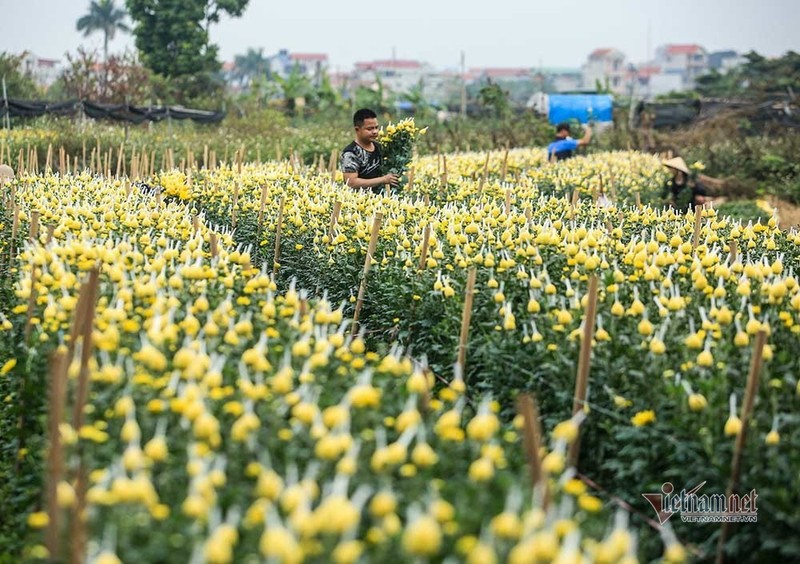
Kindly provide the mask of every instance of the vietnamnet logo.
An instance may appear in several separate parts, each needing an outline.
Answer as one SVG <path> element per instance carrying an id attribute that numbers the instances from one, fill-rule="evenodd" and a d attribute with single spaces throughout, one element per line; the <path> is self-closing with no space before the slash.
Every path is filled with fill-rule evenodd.
<path id="1" fill-rule="evenodd" d="M 677 493 L 672 483 L 667 482 L 662 485 L 661 493 L 647 493 L 641 494 L 650 504 L 657 513 L 660 524 L 664 524 L 678 512 L 683 522 L 757 522 L 757 510 L 756 501 L 758 496 L 755 489 L 744 495 L 734 494 L 727 495 L 719 494 L 699 494 L 700 489 L 707 483 L 705 481 L 690 490 L 684 489 Z"/>

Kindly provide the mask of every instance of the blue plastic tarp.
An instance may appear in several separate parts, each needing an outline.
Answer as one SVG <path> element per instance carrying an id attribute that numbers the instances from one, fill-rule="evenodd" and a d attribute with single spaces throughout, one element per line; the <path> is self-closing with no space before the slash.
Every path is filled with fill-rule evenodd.
<path id="1" fill-rule="evenodd" d="M 573 120 L 577 120 L 581 123 L 587 123 L 591 120 L 597 122 L 613 122 L 613 115 L 612 111 L 613 99 L 611 95 L 571 95 L 567 94 L 561 95 L 550 95 L 548 100 L 549 104 L 548 119 L 551 124 L 556 124 Z"/>

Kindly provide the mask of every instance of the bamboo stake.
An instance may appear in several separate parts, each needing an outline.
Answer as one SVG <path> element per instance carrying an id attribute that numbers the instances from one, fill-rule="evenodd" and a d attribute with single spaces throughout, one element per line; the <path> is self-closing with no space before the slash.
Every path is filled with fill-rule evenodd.
<path id="1" fill-rule="evenodd" d="M 598 293 L 598 279 L 596 275 L 592 275 L 589 279 L 588 296 L 588 301 L 583 323 L 583 332 L 580 347 L 576 383 L 573 405 L 573 416 L 585 408 L 591 357 L 592 343 L 594 332 Z M 577 465 L 580 447 L 580 436 L 569 446 L 568 465 L 573 467 Z"/>
<path id="2" fill-rule="evenodd" d="M 276 227 L 276 234 L 273 264 L 272 277 L 275 281 L 279 266 L 281 237 L 285 200 L 285 194 L 282 194 L 279 206 L 279 210 Z"/>
<path id="3" fill-rule="evenodd" d="M 738 256 L 738 249 L 737 242 L 734 240 L 729 241 L 730 265 L 736 263 Z"/>
<path id="4" fill-rule="evenodd" d="M 534 487 L 539 487 L 544 484 L 544 478 L 542 470 L 540 451 L 541 453 L 542 433 L 539 418 L 539 411 L 535 400 L 531 394 L 521 394 L 518 398 L 517 407 L 518 412 L 523 418 L 524 445 L 530 473 L 531 482 Z"/>
<path id="5" fill-rule="evenodd" d="M 207 144 L 204 145 L 203 160 L 203 168 L 207 170 L 208 169 L 209 161 L 209 149 Z"/>
<path id="6" fill-rule="evenodd" d="M 267 199 L 268 195 L 268 187 L 265 182 L 261 187 L 261 194 L 260 207 L 258 217 L 258 224 L 260 230 L 263 225 L 263 218 Z"/>
<path id="7" fill-rule="evenodd" d="M 748 424 L 758 390 L 761 367 L 763 360 L 763 352 L 767 336 L 766 332 L 762 329 L 757 333 L 746 386 L 740 419 L 741 427 L 736 437 L 731 468 L 731 478 L 726 493 L 726 499 L 730 499 L 732 495 L 738 490 L 741 470 L 741 464 Z M 717 548 L 716 563 L 721 564 L 725 559 L 724 550 L 730 528 L 730 524 L 726 521 L 722 526 Z"/>
<path id="8" fill-rule="evenodd" d="M 235 230 L 237 222 L 237 209 L 241 180 L 239 180 L 235 183 L 234 187 L 233 200 L 232 202 L 231 219 L 232 226 Z"/>
<path id="9" fill-rule="evenodd" d="M 66 382 L 69 359 L 64 351 L 57 351 L 50 357 L 50 379 L 51 383 L 49 397 L 48 430 L 49 445 L 47 459 L 48 476 L 46 490 L 46 504 L 49 521 L 45 534 L 45 544 L 51 559 L 58 560 L 60 535 L 60 513 L 57 501 L 57 487 L 63 473 L 63 457 L 60 433 L 60 425 L 63 415 L 66 392 Z"/>
<path id="10" fill-rule="evenodd" d="M 336 226 L 340 213 L 342 205 L 342 201 L 336 201 L 333 208 L 332 212 L 329 226 L 328 235 L 330 241 L 332 244 Z"/>
<path id="11" fill-rule="evenodd" d="M 505 206 L 504 211 L 506 216 L 510 215 L 511 211 L 511 203 L 512 193 L 511 189 L 506 189 L 505 194 Z"/>
<path id="12" fill-rule="evenodd" d="M 409 168 L 408 175 L 408 182 L 405 190 L 410 192 L 413 188 L 414 185 L 415 173 L 413 166 L 412 168 Z"/>
<path id="13" fill-rule="evenodd" d="M 215 232 L 211 232 L 209 237 L 210 243 L 210 250 L 212 258 L 218 257 L 218 247 L 217 236 Z"/>
<path id="14" fill-rule="evenodd" d="M 635 194 L 635 202 L 637 209 L 641 210 L 642 209 L 641 196 L 638 190 Z"/>
<path id="15" fill-rule="evenodd" d="M 418 270 L 424 270 L 426 266 L 431 228 L 430 224 L 427 224 L 424 229 L 422 245 L 418 267 Z"/>
<path id="16" fill-rule="evenodd" d="M 702 208 L 696 205 L 695 209 L 694 232 L 693 231 L 692 247 L 695 251 L 699 243 L 699 239 L 701 228 L 702 212 Z"/>
<path id="17" fill-rule="evenodd" d="M 337 150 L 333 149 L 330 155 L 328 168 L 333 182 L 334 178 L 335 180 L 335 176 L 337 165 Z"/>
<path id="18" fill-rule="evenodd" d="M 36 304 L 37 294 L 36 286 L 37 282 L 37 268 L 34 266 L 31 273 L 30 286 L 30 290 L 27 307 L 24 334 L 24 343 L 28 343 L 32 327 L 32 323 L 33 311 Z"/>
<path id="19" fill-rule="evenodd" d="M 40 212 L 37 210 L 33 210 L 31 214 L 29 229 L 29 241 L 34 242 L 38 236 L 40 216 Z"/>
<path id="20" fill-rule="evenodd" d="M 507 146 L 505 149 L 502 167 L 501 178 L 501 182 L 505 182 L 506 180 L 508 160 L 509 149 Z"/>
<path id="21" fill-rule="evenodd" d="M 49 143 L 48 146 L 46 157 L 45 172 L 47 172 L 51 170 L 52 161 L 53 157 L 53 150 L 52 143 Z"/>
<path id="22" fill-rule="evenodd" d="M 488 177 L 488 167 L 490 155 L 487 151 L 486 161 L 485 160 L 482 174 L 479 183 L 477 192 L 480 196 L 483 190 Z"/>
<path id="23" fill-rule="evenodd" d="M 117 157 L 117 161 L 115 178 L 119 178 L 121 173 L 122 165 L 124 158 L 124 142 L 120 144 L 120 145 Z"/>
<path id="24" fill-rule="evenodd" d="M 466 375 L 466 351 L 469 333 L 474 295 L 474 289 L 477 273 L 476 267 L 471 267 L 468 274 L 462 318 L 457 359 L 457 363 L 460 368 L 462 375 Z"/>
<path id="25" fill-rule="evenodd" d="M 89 380 L 89 363 L 93 350 L 92 332 L 99 281 L 99 268 L 95 267 L 90 271 L 88 281 L 84 283 L 84 289 L 85 297 L 82 304 L 83 308 L 80 320 L 81 325 L 78 329 L 82 334 L 82 339 L 80 365 L 80 370 L 73 413 L 73 428 L 77 430 L 83 426 L 83 412 L 88 398 Z"/>
<path id="26" fill-rule="evenodd" d="M 25 160 L 24 153 L 22 148 L 19 149 L 19 150 L 17 162 L 17 170 L 21 175 L 25 170 Z"/>
<path id="27" fill-rule="evenodd" d="M 360 313 L 363 306 L 367 283 L 367 278 L 376 248 L 383 215 L 381 212 L 376 212 L 373 222 L 368 249 L 365 258 L 364 267 L 353 318 L 352 334 L 356 335 L 358 331 L 359 319 Z"/>

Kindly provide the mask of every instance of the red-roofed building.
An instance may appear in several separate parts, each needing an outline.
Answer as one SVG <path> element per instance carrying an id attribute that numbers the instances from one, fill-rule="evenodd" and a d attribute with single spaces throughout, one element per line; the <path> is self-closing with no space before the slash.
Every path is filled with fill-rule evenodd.
<path id="1" fill-rule="evenodd" d="M 695 78 L 709 71 L 707 51 L 702 47 L 695 44 L 668 44 L 657 48 L 655 63 L 661 67 L 663 73 L 669 75 L 680 75 L 685 89 L 693 88 Z"/>

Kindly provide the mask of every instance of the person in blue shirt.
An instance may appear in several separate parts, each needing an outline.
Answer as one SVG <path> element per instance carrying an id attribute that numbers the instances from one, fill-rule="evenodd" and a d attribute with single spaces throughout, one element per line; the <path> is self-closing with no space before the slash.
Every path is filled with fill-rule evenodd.
<path id="1" fill-rule="evenodd" d="M 564 160 L 573 157 L 576 149 L 580 146 L 588 145 L 591 139 L 592 131 L 587 124 L 584 135 L 581 139 L 574 139 L 569 136 L 570 132 L 570 127 L 568 123 L 559 123 L 556 128 L 556 136 L 554 141 L 548 145 L 548 159 L 558 161 Z"/>

